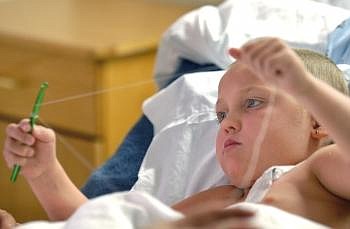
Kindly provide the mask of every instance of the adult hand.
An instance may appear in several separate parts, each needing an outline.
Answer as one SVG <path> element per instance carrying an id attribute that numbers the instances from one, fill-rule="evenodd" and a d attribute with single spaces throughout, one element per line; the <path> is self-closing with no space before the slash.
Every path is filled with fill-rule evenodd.
<path id="1" fill-rule="evenodd" d="M 211 229 L 242 228 L 259 228 L 253 221 L 254 216 L 254 212 L 242 209 L 236 208 L 230 209 L 217 209 L 205 211 L 198 213 L 186 216 L 185 218 L 175 221 L 169 222 L 163 222 L 150 228 L 155 229 L 176 229 L 180 228 L 193 229 L 197 228 L 206 229 Z"/>
<path id="2" fill-rule="evenodd" d="M 17 224 L 13 216 L 6 211 L 1 209 L 0 210 L 0 229 L 9 229 L 14 228 Z"/>

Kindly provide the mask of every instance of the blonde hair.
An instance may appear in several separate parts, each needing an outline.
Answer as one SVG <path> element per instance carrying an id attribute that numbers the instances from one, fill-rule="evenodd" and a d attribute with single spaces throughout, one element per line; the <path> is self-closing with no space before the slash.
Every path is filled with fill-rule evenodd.
<path id="1" fill-rule="evenodd" d="M 337 90 L 349 96 L 349 89 L 345 80 L 342 72 L 336 65 L 332 60 L 323 55 L 313 51 L 305 49 L 293 49 L 302 60 L 307 70 L 315 77 L 325 82 Z"/>
<path id="2" fill-rule="evenodd" d="M 327 57 L 323 55 L 313 51 L 305 49 L 293 49 L 302 60 L 307 70 L 316 78 L 325 82 L 337 90 L 346 95 L 349 95 L 349 89 L 346 82 L 344 78 L 343 72 L 339 69 L 333 61 Z M 326 146 L 335 143 L 331 138 L 327 137 L 322 143 L 321 141 L 320 147 Z"/>

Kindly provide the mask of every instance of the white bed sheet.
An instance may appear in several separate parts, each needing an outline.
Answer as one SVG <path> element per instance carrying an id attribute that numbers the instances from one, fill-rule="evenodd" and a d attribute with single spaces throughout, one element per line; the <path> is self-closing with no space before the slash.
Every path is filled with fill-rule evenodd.
<path id="1" fill-rule="evenodd" d="M 141 192 L 130 192 L 128 193 L 115 193 L 96 198 L 90 201 L 77 210 L 67 221 L 52 223 L 43 221 L 33 222 L 21 225 L 15 228 L 22 229 L 71 229 L 82 228 L 86 229 L 107 228 L 134 229 L 145 228 L 150 225 L 166 220 L 175 220 L 184 217 L 180 213 L 173 210 L 156 199 L 149 195 Z M 314 229 L 325 229 L 326 227 L 314 222 L 267 205 L 247 203 L 239 203 L 241 204 L 232 205 L 231 208 L 243 208 L 255 212 L 255 216 L 252 220 L 259 228 L 272 229 L 276 228 L 281 229 L 297 228 Z"/>

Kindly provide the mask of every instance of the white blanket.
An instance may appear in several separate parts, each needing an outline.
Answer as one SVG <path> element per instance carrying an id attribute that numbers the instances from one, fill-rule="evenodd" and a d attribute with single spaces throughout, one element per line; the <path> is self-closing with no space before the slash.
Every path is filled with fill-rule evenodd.
<path id="1" fill-rule="evenodd" d="M 175 220 L 184 216 L 168 207 L 149 195 L 141 192 L 128 192 L 111 194 L 96 198 L 91 200 L 80 208 L 66 221 L 53 223 L 42 221 L 28 223 L 18 226 L 19 229 L 75 229 L 79 228 L 88 229 L 105 228 L 126 229 L 143 228 L 165 220 Z M 241 204 L 232 205 L 231 208 L 244 208 L 256 212 L 252 221 L 261 228 L 271 229 L 276 228 L 281 229 L 294 228 L 323 229 L 327 227 L 295 215 L 286 212 L 270 206 L 250 203 L 239 203 Z"/>
<path id="2" fill-rule="evenodd" d="M 219 6 L 205 6 L 189 13 L 178 19 L 165 33 L 159 46 L 155 69 L 155 78 L 160 87 L 164 86 L 168 79 L 172 77 L 175 69 L 177 69 L 180 58 L 185 58 L 197 63 L 213 63 L 224 70 L 233 60 L 229 56 L 227 52 L 228 48 L 233 47 L 239 47 L 250 39 L 263 36 L 275 36 L 281 38 L 294 47 L 300 47 L 309 48 L 325 54 L 328 34 L 332 31 L 344 20 L 349 17 L 350 11 L 345 9 L 309 0 L 228 0 Z"/>

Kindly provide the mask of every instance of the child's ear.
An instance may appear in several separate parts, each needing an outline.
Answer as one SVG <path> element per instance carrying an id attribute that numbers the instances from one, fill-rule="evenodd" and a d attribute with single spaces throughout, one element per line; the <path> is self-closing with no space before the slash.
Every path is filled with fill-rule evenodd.
<path id="1" fill-rule="evenodd" d="M 322 126 L 312 117 L 312 125 L 311 136 L 316 139 L 320 140 L 326 137 L 328 137 L 328 133 L 324 127 Z"/>

